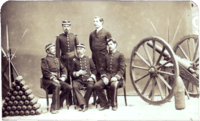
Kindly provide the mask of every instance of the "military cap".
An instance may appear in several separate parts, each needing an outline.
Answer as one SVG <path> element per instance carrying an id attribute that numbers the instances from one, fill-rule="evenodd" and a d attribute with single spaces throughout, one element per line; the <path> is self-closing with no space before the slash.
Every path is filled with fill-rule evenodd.
<path id="1" fill-rule="evenodd" d="M 62 23 L 62 25 L 71 25 L 71 22 L 68 20 L 63 20 Z"/>
<path id="2" fill-rule="evenodd" d="M 107 39 L 107 45 L 111 40 L 112 42 L 117 44 L 116 40 L 113 38 L 109 38 L 111 39 Z"/>
<path id="3" fill-rule="evenodd" d="M 80 47 L 85 48 L 85 45 L 83 44 L 79 44 L 75 47 Z"/>
<path id="4" fill-rule="evenodd" d="M 46 44 L 45 50 L 47 51 L 50 47 L 55 46 L 55 45 L 51 43 L 47 45 Z"/>

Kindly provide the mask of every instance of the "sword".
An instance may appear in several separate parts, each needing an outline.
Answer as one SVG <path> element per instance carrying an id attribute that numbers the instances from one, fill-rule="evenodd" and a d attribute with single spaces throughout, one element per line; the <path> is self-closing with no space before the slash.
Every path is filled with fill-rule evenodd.
<path id="1" fill-rule="evenodd" d="M 8 33 L 8 25 L 6 25 L 6 31 L 7 45 L 7 58 L 8 56 L 7 60 L 8 58 L 9 70 L 9 82 L 10 90 L 12 88 L 11 85 L 11 66 L 10 61 L 11 63 L 10 52 L 9 42 Z"/>

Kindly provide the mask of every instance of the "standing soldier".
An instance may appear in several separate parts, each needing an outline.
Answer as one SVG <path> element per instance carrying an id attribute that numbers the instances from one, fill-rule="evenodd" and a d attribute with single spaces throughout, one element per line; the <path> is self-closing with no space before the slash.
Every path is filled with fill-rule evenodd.
<path id="1" fill-rule="evenodd" d="M 43 88 L 46 89 L 47 89 L 53 92 L 52 101 L 50 112 L 53 114 L 59 113 L 58 112 L 58 111 L 62 106 L 64 101 L 70 93 L 72 89 L 72 87 L 68 84 L 64 82 L 66 80 L 67 76 L 67 71 L 65 67 L 62 64 L 59 59 L 55 57 L 55 45 L 51 44 L 48 44 L 45 49 L 46 49 L 47 55 L 46 57 L 42 58 L 41 62 L 41 66 L 43 77 Z M 62 92 L 59 96 L 60 90 L 62 90 Z"/>
<path id="2" fill-rule="evenodd" d="M 104 63 L 104 58 L 107 53 L 108 53 L 107 48 L 107 44 L 106 46 L 107 40 L 108 39 L 112 38 L 111 37 L 111 36 L 110 32 L 106 31 L 103 27 L 104 20 L 102 20 L 104 19 L 98 16 L 95 16 L 94 19 L 94 25 L 96 29 L 92 32 L 91 33 L 89 37 L 89 42 L 90 48 L 92 52 L 92 58 L 97 70 L 97 76 L 96 74 L 97 80 L 97 81 L 101 79 L 100 76 L 100 72 L 101 64 Z M 110 100 L 109 91 L 107 89 L 107 95 L 110 102 Z"/>
<path id="3" fill-rule="evenodd" d="M 58 36 L 57 35 L 56 44 L 56 57 L 60 59 L 63 64 L 67 69 L 68 76 L 66 81 L 69 85 L 70 83 L 70 78 L 71 72 L 73 68 L 71 65 L 73 64 L 71 63 L 73 58 L 74 58 L 75 54 L 76 44 L 77 46 L 79 42 L 76 34 L 70 32 L 71 26 L 71 22 L 69 20 L 65 20 L 63 21 L 62 22 L 62 26 L 64 33 L 63 33 Z M 70 92 L 69 98 L 68 96 L 66 100 L 66 105 L 72 105 L 72 96 Z M 61 55 L 60 53 L 61 51 Z"/>
<path id="4" fill-rule="evenodd" d="M 112 110 L 115 111 L 117 110 L 116 96 L 116 92 L 118 87 L 123 85 L 122 78 L 124 76 L 125 70 L 125 59 L 123 54 L 116 50 L 117 43 L 116 42 L 114 39 L 109 39 L 107 43 L 109 48 L 109 52 L 105 57 L 105 61 L 102 66 L 101 71 L 101 76 L 102 80 L 98 81 L 94 86 L 94 90 L 96 91 L 99 98 L 102 103 L 102 108 L 99 110 L 101 111 L 109 108 L 108 102 L 104 93 L 103 92 L 103 88 L 104 90 L 105 86 L 110 85 L 111 87 L 111 89 L 109 90 L 111 94 L 111 102 Z"/>
<path id="5" fill-rule="evenodd" d="M 96 76 L 95 76 L 97 72 L 94 64 L 91 58 L 87 56 L 84 55 L 85 51 L 85 46 L 84 44 L 81 44 L 77 45 L 77 57 L 74 57 L 73 62 L 74 69 L 73 72 L 73 87 L 76 97 L 77 100 L 80 108 L 79 107 L 79 111 L 81 111 L 86 112 L 84 111 L 88 110 L 88 105 L 90 97 L 93 91 L 93 86 L 96 79 Z M 84 97 L 83 98 L 82 94 L 81 94 L 79 89 L 85 85 L 87 90 Z"/>

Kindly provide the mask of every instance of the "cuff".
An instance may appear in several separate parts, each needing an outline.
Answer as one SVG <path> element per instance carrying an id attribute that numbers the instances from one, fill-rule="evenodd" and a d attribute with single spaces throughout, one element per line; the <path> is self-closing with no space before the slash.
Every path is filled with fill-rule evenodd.
<path id="1" fill-rule="evenodd" d="M 77 72 L 73 72 L 73 76 L 76 77 L 80 76 L 78 75 Z"/>
<path id="2" fill-rule="evenodd" d="M 117 75 L 114 76 L 119 80 L 122 78 L 117 74 Z"/>
<path id="3" fill-rule="evenodd" d="M 63 74 L 60 76 L 63 77 L 66 79 L 67 77 L 67 75 Z"/>
<path id="4" fill-rule="evenodd" d="M 50 78 L 50 80 L 53 80 L 55 77 L 53 74 Z"/>
<path id="5" fill-rule="evenodd" d="M 96 80 L 96 76 L 93 74 L 92 73 L 90 77 L 95 81 Z"/>
<path id="6" fill-rule="evenodd" d="M 107 77 L 107 75 L 106 74 L 102 74 L 101 77 L 102 78 Z"/>

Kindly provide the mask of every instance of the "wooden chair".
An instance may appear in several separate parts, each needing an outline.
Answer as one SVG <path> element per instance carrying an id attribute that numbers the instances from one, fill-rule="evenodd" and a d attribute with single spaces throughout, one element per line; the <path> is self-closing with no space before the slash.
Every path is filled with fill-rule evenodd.
<path id="1" fill-rule="evenodd" d="M 48 95 L 53 94 L 53 92 L 47 89 L 44 89 L 43 86 L 43 80 L 44 79 L 40 78 L 40 87 L 45 90 L 46 94 L 47 106 L 47 111 L 49 111 L 49 100 Z M 72 92 L 72 98 L 73 96 L 73 90 Z M 69 109 L 68 105 L 67 108 L 68 109 Z"/>
<path id="2" fill-rule="evenodd" d="M 118 108 L 118 103 L 117 99 L 118 91 L 119 88 L 123 88 L 124 96 L 125 106 L 127 106 L 126 92 L 126 69 L 125 67 L 125 72 L 123 78 L 122 76 L 123 85 L 117 88 L 116 95 L 116 100 L 117 106 Z M 108 91 L 111 87 L 112 86 L 107 86 L 103 89 L 108 89 Z M 96 107 L 96 109 L 98 105 L 97 103 Z M 124 66 L 127 67 L 127 64 Z M 96 98 L 95 97 L 95 99 L 96 99 Z"/>
<path id="3" fill-rule="evenodd" d="M 40 78 L 40 87 L 45 90 L 46 94 L 47 106 L 47 111 L 49 111 L 49 100 L 48 96 L 49 94 L 53 94 L 50 90 L 46 89 L 43 88 L 43 80 L 44 79 Z"/>

